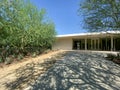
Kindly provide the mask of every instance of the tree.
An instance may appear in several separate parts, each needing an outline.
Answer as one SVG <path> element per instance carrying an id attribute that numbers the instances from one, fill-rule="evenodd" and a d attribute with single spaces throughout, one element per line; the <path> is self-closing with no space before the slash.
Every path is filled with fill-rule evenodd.
<path id="1" fill-rule="evenodd" d="M 84 20 L 85 24 L 84 23 L 84 28 L 88 29 L 88 31 L 93 31 L 91 32 L 97 31 L 112 30 L 120 30 L 120 0 L 83 0 L 85 1 L 81 4 L 80 5 L 79 13 L 81 13 L 81 9 L 82 11 L 84 16 Z"/>
<path id="2" fill-rule="evenodd" d="M 35 52 L 39 50 L 46 49 L 50 47 L 54 41 L 56 33 L 55 31 L 55 27 L 54 23 L 50 21 L 46 18 L 45 19 L 46 13 L 45 9 L 40 9 L 40 10 L 29 1 L 31 0 L 0 0 L 0 48 L 3 48 L 3 46 L 5 50 L 8 46 L 9 48 L 10 49 L 6 49 L 10 51 L 10 53 L 6 55 L 14 54 L 15 52 L 13 51 L 17 50 L 20 53 L 28 52 L 30 51 L 26 48 L 30 48 L 30 50 L 34 50 Z M 1 52 L 3 51 L 0 49 L 0 53 Z"/>

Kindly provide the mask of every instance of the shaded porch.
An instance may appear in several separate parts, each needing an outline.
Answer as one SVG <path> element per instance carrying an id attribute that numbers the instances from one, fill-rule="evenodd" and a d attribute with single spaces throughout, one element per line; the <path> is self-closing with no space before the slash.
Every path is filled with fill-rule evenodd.
<path id="1" fill-rule="evenodd" d="M 110 36 L 106 37 L 93 37 L 81 38 L 73 39 L 73 48 L 72 46 L 73 50 L 96 50 L 111 51 L 119 51 L 120 49 L 120 37 L 117 37 Z"/>

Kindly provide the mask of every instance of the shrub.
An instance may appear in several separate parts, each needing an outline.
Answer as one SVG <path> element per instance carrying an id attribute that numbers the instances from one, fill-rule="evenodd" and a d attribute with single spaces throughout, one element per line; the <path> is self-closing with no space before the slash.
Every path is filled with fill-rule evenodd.
<path id="1" fill-rule="evenodd" d="M 35 51 L 32 55 L 32 57 L 36 57 L 37 55 L 37 53 Z"/>
<path id="2" fill-rule="evenodd" d="M 56 32 L 55 31 L 55 26 L 53 22 L 49 21 L 46 17 L 46 12 L 44 9 L 40 9 L 40 10 L 31 3 L 30 0 L 11 0 L 9 4 L 8 1 L 10 0 L 2 0 L 0 4 L 0 11 L 1 15 L 0 20 L 1 18 L 0 27 L 0 57 L 2 57 L 2 60 L 1 58 L 0 62 L 10 62 L 10 60 L 8 57 L 12 55 L 15 55 L 15 58 L 19 58 L 17 59 L 20 60 L 26 55 L 31 54 L 33 55 L 33 57 L 44 51 L 44 47 L 46 49 L 50 48 L 55 39 Z M 36 53 L 33 53 L 34 52 Z"/>
<path id="3" fill-rule="evenodd" d="M 21 54 L 19 54 L 17 58 L 19 60 L 21 60 L 25 57 Z"/>
<path id="4" fill-rule="evenodd" d="M 108 60 L 112 60 L 117 57 L 116 56 L 115 54 L 114 54 L 109 53 L 109 55 L 108 53 L 106 59 Z"/>
<path id="5" fill-rule="evenodd" d="M 0 63 L 4 61 L 3 60 L 0 56 Z"/>
<path id="6" fill-rule="evenodd" d="M 120 52 L 118 53 L 117 54 L 117 55 L 112 54 L 108 54 L 106 58 L 108 60 L 110 60 L 118 64 L 120 64 Z"/>
<path id="7" fill-rule="evenodd" d="M 8 57 L 6 57 L 5 62 L 5 64 L 11 64 L 12 63 L 12 59 Z"/>

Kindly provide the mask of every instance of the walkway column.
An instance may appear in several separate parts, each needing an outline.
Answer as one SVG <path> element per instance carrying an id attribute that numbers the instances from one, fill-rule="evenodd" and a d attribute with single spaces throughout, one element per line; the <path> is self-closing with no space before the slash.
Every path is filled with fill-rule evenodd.
<path id="1" fill-rule="evenodd" d="M 87 39 L 85 37 L 85 50 L 87 50 Z"/>
<path id="2" fill-rule="evenodd" d="M 105 50 L 107 50 L 107 38 L 106 36 L 106 41 Z"/>
<path id="3" fill-rule="evenodd" d="M 96 51 L 96 40 L 98 39 L 94 39 L 94 48 Z"/>
<path id="4" fill-rule="evenodd" d="M 102 42 L 102 38 L 100 41 L 101 45 L 101 50 L 103 50 Z"/>
<path id="5" fill-rule="evenodd" d="M 92 38 L 91 40 L 91 51 L 92 49 Z"/>
<path id="6" fill-rule="evenodd" d="M 116 45 L 117 41 L 116 43 L 116 38 L 113 38 L 113 48 L 114 52 L 116 49 Z"/>
<path id="7" fill-rule="evenodd" d="M 111 51 L 113 51 L 113 36 L 111 36 Z"/>
<path id="8" fill-rule="evenodd" d="M 99 46 L 100 40 L 99 42 L 100 39 L 98 37 L 98 49 L 99 51 Z"/>

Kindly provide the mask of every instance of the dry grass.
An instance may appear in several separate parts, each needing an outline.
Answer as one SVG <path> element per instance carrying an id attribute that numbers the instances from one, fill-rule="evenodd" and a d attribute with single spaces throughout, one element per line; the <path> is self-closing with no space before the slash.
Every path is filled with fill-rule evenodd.
<path id="1" fill-rule="evenodd" d="M 15 63 L 10 65 L 1 67 L 0 70 L 1 74 L 0 75 L 0 90 L 20 90 L 26 87 L 27 87 L 27 85 L 33 84 L 38 77 L 39 76 L 43 74 L 45 72 L 55 63 L 58 58 L 60 58 L 64 51 L 58 50 L 60 51 L 52 51 L 46 54 L 41 54 L 43 55 L 38 56 L 35 58 L 26 58 L 20 62 L 16 64 Z"/>

